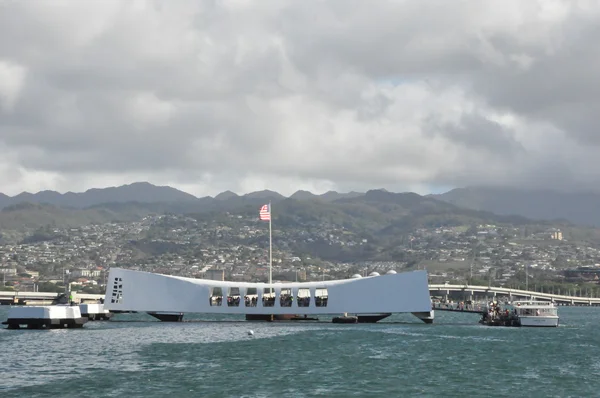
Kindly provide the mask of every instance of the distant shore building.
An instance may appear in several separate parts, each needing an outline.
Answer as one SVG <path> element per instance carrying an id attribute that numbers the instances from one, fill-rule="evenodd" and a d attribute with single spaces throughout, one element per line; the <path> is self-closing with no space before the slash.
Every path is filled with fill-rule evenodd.
<path id="1" fill-rule="evenodd" d="M 225 280 L 224 275 L 224 270 L 220 269 L 210 269 L 205 271 L 204 275 L 204 279 L 220 281 L 224 281 Z"/>
<path id="2" fill-rule="evenodd" d="M 563 273 L 567 282 L 578 282 L 582 281 L 589 282 L 594 282 L 598 283 L 600 280 L 600 267 L 594 266 L 584 266 L 576 268 L 564 270 Z"/>
<path id="3" fill-rule="evenodd" d="M 95 269 L 88 269 L 78 268 L 80 269 L 76 269 L 72 270 L 72 274 L 74 278 L 82 278 L 80 277 L 89 278 L 98 278 L 101 276 L 102 272 L 101 270 Z"/>
<path id="4" fill-rule="evenodd" d="M 17 274 L 17 269 L 15 268 L 0 268 L 0 274 L 3 274 L 7 276 L 16 276 Z"/>
<path id="5" fill-rule="evenodd" d="M 562 241 L 563 239 L 563 235 L 561 231 L 556 231 L 551 234 L 551 239 L 555 240 L 559 240 Z"/>

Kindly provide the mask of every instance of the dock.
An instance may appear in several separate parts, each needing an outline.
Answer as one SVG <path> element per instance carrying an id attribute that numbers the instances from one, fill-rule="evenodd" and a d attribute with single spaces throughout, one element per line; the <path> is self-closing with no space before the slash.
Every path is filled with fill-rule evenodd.
<path id="1" fill-rule="evenodd" d="M 478 314 L 481 315 L 487 313 L 487 304 L 482 303 L 461 305 L 456 303 L 447 303 L 449 304 L 441 303 L 432 303 L 432 310 L 437 311 L 457 312 Z"/>

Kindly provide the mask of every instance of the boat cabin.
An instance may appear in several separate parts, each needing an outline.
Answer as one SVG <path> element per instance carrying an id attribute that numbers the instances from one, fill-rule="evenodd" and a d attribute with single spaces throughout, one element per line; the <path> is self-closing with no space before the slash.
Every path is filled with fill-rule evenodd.
<path id="1" fill-rule="evenodd" d="M 551 316 L 557 316 L 557 308 L 552 302 L 540 301 L 516 301 L 511 304 L 512 310 L 517 316 L 521 317 L 525 316 L 529 317 L 538 316 L 546 317 Z"/>

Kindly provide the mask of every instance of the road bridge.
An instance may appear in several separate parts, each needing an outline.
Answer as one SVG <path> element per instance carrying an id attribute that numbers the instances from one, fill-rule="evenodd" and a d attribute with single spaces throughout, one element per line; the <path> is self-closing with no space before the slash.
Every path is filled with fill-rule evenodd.
<path id="1" fill-rule="evenodd" d="M 429 287 L 431 295 L 437 296 L 441 295 L 447 297 L 452 292 L 461 292 L 466 295 L 468 299 L 473 300 L 473 296 L 477 294 L 495 297 L 500 296 L 507 297 L 510 301 L 522 299 L 531 300 L 546 300 L 558 303 L 573 305 L 600 305 L 600 298 L 562 295 L 556 294 L 531 291 L 501 287 L 488 286 L 466 285 L 438 284 L 430 284 Z"/>
<path id="2" fill-rule="evenodd" d="M 472 301 L 475 295 L 484 295 L 494 297 L 498 296 L 507 297 L 510 301 L 522 299 L 535 300 L 547 300 L 562 304 L 577 305 L 600 305 L 600 297 L 586 297 L 562 295 L 515 289 L 503 287 L 468 285 L 436 284 L 430 284 L 429 288 L 431 296 L 448 296 L 453 292 L 461 292 Z M 46 292 L 28 292 L 0 291 L 0 302 L 7 304 L 15 303 L 16 304 L 49 302 L 57 298 L 59 294 Z M 81 302 L 94 301 L 105 297 L 103 294 L 88 294 L 72 292 L 74 302 Z"/>
<path id="3" fill-rule="evenodd" d="M 60 293 L 46 292 L 29 292 L 7 291 L 0 291 L 0 303 L 5 304 L 36 304 L 49 303 L 58 297 Z M 104 294 L 88 294 L 75 292 L 72 292 L 73 300 L 77 303 L 93 301 L 99 300 L 100 298 L 104 298 Z"/>

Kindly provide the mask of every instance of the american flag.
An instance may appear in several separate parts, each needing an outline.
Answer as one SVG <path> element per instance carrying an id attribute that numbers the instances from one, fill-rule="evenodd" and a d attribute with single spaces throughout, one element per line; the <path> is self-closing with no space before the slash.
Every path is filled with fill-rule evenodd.
<path id="1" fill-rule="evenodd" d="M 270 204 L 265 204 L 260 208 L 259 215 L 259 219 L 265 221 L 270 221 L 271 219 Z"/>

